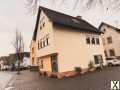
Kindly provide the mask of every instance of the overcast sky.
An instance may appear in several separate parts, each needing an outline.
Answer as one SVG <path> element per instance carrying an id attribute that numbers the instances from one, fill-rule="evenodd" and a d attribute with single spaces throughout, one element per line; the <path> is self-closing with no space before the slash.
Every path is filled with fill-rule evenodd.
<path id="1" fill-rule="evenodd" d="M 29 47 L 32 36 L 34 29 L 35 22 L 36 20 L 36 16 L 34 15 L 26 14 L 26 9 L 24 3 L 25 0 L 0 0 L 0 43 L 0 56 L 4 55 L 8 55 L 10 53 L 14 53 L 14 49 L 11 43 L 13 41 L 14 37 L 14 33 L 16 29 L 16 28 L 20 31 L 21 31 L 24 37 L 26 51 L 29 51 Z M 102 20 L 108 23 L 116 26 L 119 27 L 119 23 L 118 18 L 120 18 L 120 13 L 117 13 L 111 14 L 111 12 L 107 12 L 106 14 L 105 10 L 102 9 L 100 5 L 96 5 L 95 7 L 90 10 L 86 11 L 82 9 L 82 5 L 85 5 L 81 3 L 81 5 L 76 8 L 78 9 L 74 10 L 72 9 L 73 3 L 74 0 L 70 0 L 69 2 L 65 2 L 65 4 L 63 5 L 58 6 L 58 4 L 60 0 L 53 5 L 51 4 L 50 0 L 43 0 L 42 2 L 42 6 L 48 7 L 56 10 L 59 11 L 63 12 L 67 14 L 73 15 L 74 16 L 79 15 L 83 16 L 81 17 L 86 20 L 92 24 L 96 27 L 98 27 Z"/>

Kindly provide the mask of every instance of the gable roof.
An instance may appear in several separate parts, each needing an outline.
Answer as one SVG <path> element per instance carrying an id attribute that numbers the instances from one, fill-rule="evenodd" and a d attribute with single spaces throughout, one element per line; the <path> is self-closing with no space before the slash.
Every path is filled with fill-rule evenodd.
<path id="1" fill-rule="evenodd" d="M 120 29 L 111 25 L 104 22 L 102 22 L 99 27 L 99 31 L 100 29 L 103 25 L 109 26 L 108 27 L 112 28 L 117 31 L 120 32 Z"/>
<path id="2" fill-rule="evenodd" d="M 100 31 L 96 28 L 84 20 L 79 18 L 64 14 L 53 10 L 51 10 L 47 8 L 43 7 L 39 7 L 38 13 L 37 17 L 36 24 L 33 37 L 33 40 L 36 40 L 37 29 L 39 21 L 40 15 L 41 10 L 43 10 L 43 11 L 53 23 L 66 26 L 73 28 L 76 28 L 76 30 L 87 32 L 91 32 L 100 33 L 102 32 Z"/>

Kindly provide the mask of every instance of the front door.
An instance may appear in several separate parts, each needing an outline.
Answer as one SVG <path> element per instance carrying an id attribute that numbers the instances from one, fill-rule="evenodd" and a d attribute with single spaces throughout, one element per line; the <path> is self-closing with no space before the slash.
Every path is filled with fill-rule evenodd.
<path id="1" fill-rule="evenodd" d="M 94 56 L 95 64 L 103 64 L 103 62 L 102 55 L 96 55 Z"/>
<path id="2" fill-rule="evenodd" d="M 57 58 L 57 54 L 53 54 L 52 56 L 51 54 L 51 60 L 52 72 L 55 72 L 53 73 L 58 72 L 58 67 Z"/>

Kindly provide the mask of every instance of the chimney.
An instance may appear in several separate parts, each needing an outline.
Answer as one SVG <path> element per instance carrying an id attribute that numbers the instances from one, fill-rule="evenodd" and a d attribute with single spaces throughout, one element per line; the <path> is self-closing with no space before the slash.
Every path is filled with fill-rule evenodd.
<path id="1" fill-rule="evenodd" d="M 77 19 L 81 19 L 83 17 L 81 16 L 76 16 Z"/>

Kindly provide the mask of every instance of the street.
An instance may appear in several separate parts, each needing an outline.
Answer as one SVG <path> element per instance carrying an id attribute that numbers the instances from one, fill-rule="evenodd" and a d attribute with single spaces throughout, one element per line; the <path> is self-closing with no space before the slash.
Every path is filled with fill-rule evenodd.
<path id="1" fill-rule="evenodd" d="M 12 77 L 13 75 L 12 74 L 8 72 L 4 72 L 0 71 L 0 90 L 4 89 L 4 88 L 8 83 Z"/>
<path id="2" fill-rule="evenodd" d="M 15 75 L 13 79 L 8 85 L 6 88 L 8 87 L 12 87 L 14 88 L 8 90 L 110 90 L 110 81 L 113 80 L 119 80 L 120 82 L 120 67 L 118 66 L 116 67 L 112 67 L 105 69 L 104 70 L 100 72 L 101 71 L 97 71 L 80 76 L 68 78 L 61 79 L 49 78 L 39 76 L 37 72 L 23 71 L 22 70 L 21 75 Z"/>

